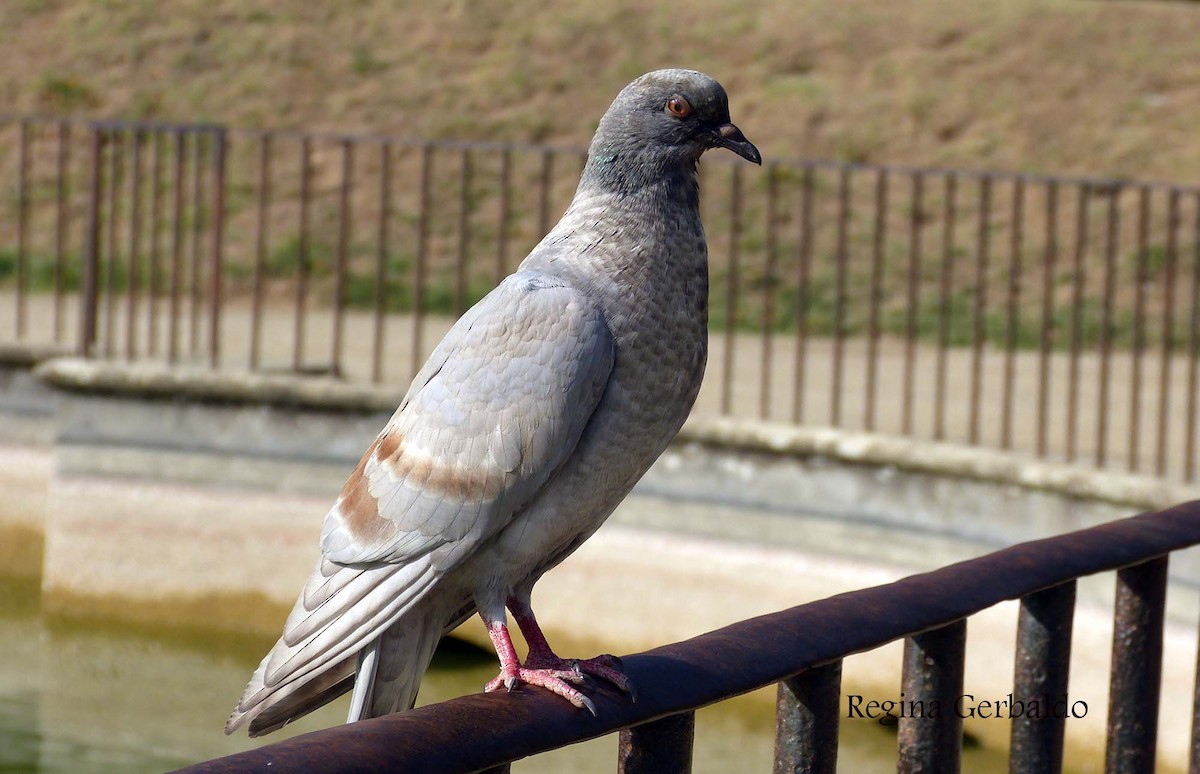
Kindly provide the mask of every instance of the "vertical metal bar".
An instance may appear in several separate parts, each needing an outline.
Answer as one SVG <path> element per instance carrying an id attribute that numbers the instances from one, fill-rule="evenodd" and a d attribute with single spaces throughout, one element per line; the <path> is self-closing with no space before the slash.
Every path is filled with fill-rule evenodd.
<path id="1" fill-rule="evenodd" d="M 261 366 L 261 334 L 263 310 L 264 275 L 269 245 L 269 230 L 272 192 L 272 178 L 271 161 L 273 136 L 269 131 L 261 136 L 259 144 L 256 244 L 252 283 L 251 326 L 249 348 L 249 368 L 254 371 Z"/>
<path id="2" fill-rule="evenodd" d="M 183 243 L 183 223 L 185 208 L 185 191 L 187 148 L 187 137 L 182 129 L 176 129 L 174 134 L 173 163 L 173 208 L 169 312 L 168 335 L 168 360 L 172 363 L 177 361 L 179 354 L 180 291 L 182 280 Z"/>
<path id="3" fill-rule="evenodd" d="M 1175 290 L 1178 243 L 1178 233 L 1180 222 L 1180 191 L 1173 187 L 1169 193 L 1166 249 L 1162 283 L 1162 323 L 1156 461 L 1156 474 L 1161 477 L 1166 475 L 1169 437 L 1170 390 L 1173 352 Z"/>
<path id="4" fill-rule="evenodd" d="M 773 766 L 773 774 L 834 774 L 837 767 L 839 713 L 842 661 L 838 661 L 814 668 L 778 684 L 776 708 L 776 729 Z"/>
<path id="5" fill-rule="evenodd" d="M 1188 375 L 1186 433 L 1184 462 L 1185 480 L 1192 483 L 1196 478 L 1197 419 L 1200 387 L 1200 327 L 1200 192 L 1194 197 L 1195 217 L 1193 232 L 1194 253 L 1192 263 L 1192 273 L 1190 303 L 1190 321 L 1188 333 Z"/>
<path id="6" fill-rule="evenodd" d="M 1076 588 L 1073 580 L 1032 594 L 1022 599 L 1018 623 L 1013 700 L 1014 719 L 1011 727 L 1010 770 L 1013 774 L 1032 772 L 1059 773 L 1062 769 L 1065 720 L 1070 711 L 1067 695 Z M 1021 713 L 1016 713 L 1016 703 L 1020 701 Z"/>
<path id="7" fill-rule="evenodd" d="M 1072 271 L 1072 293 L 1069 365 L 1066 416 L 1066 458 L 1068 462 L 1074 461 L 1077 447 L 1078 423 L 1080 355 L 1084 336 L 1082 316 L 1086 283 L 1086 256 L 1088 245 L 1088 203 L 1091 191 L 1087 182 L 1078 186 L 1074 263 Z"/>
<path id="8" fill-rule="evenodd" d="M 372 382 L 379 383 L 382 379 L 382 368 L 385 331 L 385 309 L 387 300 L 388 280 L 387 264 L 389 248 L 389 227 L 391 215 L 391 143 L 383 142 L 380 151 L 380 164 L 379 215 L 375 272 L 375 287 L 372 362 Z"/>
<path id="9" fill-rule="evenodd" d="M 148 295 L 147 349 L 150 355 L 156 355 L 158 351 L 159 335 L 159 296 L 162 284 L 162 275 L 160 241 L 160 228 L 162 220 L 163 160 L 163 142 L 164 134 L 161 129 L 155 129 L 152 134 L 151 197 L 150 228 Z"/>
<path id="10" fill-rule="evenodd" d="M 352 192 L 354 184 L 354 148 L 350 139 L 346 138 L 341 141 L 341 156 L 342 160 L 339 190 L 339 223 L 335 259 L 335 283 L 334 287 L 331 353 L 331 368 L 333 375 L 340 377 L 343 373 L 342 359 L 345 306 L 346 277 L 348 266 L 348 254 L 352 223 Z"/>
<path id="11" fill-rule="evenodd" d="M 499 284 L 508 273 L 507 268 L 508 223 L 510 211 L 511 169 L 511 150 L 507 147 L 501 152 L 499 175 L 499 207 L 497 231 L 497 245 L 495 279 L 495 283 Z"/>
<path id="12" fill-rule="evenodd" d="M 142 131 L 135 129 L 130 132 L 131 146 L 129 200 L 130 213 L 129 218 L 127 269 L 126 324 L 125 356 L 130 360 L 136 357 L 137 334 L 137 316 L 139 296 L 140 268 L 140 234 L 142 227 L 141 187 L 142 169 L 142 148 L 144 137 Z"/>
<path id="13" fill-rule="evenodd" d="M 1200 648 L 1197 653 L 1193 692 L 1193 711 L 1191 729 L 1190 757 L 1188 770 L 1189 774 L 1200 774 Z"/>
<path id="14" fill-rule="evenodd" d="M 223 303 L 223 260 L 225 205 L 225 189 L 227 154 L 227 131 L 218 128 L 213 135 L 213 188 L 211 210 L 209 314 L 209 367 L 215 369 L 219 367 L 220 359 L 221 314 Z"/>
<path id="15" fill-rule="evenodd" d="M 733 373 L 735 356 L 735 340 L 738 316 L 738 296 L 740 292 L 739 271 L 742 208 L 741 195 L 741 169 L 738 165 L 731 167 L 729 259 L 725 311 L 724 357 L 722 373 L 721 414 L 728 415 L 732 410 Z"/>
<path id="16" fill-rule="evenodd" d="M 986 337 L 986 311 L 987 307 L 992 179 L 985 175 L 980 181 L 975 289 L 974 295 L 973 334 L 968 439 L 971 444 L 979 443 L 981 404 L 983 387 L 982 374 L 983 348 Z"/>
<path id="17" fill-rule="evenodd" d="M 813 166 L 805 166 L 802 179 L 800 210 L 800 231 L 798 243 L 797 269 L 798 273 L 797 286 L 795 365 L 792 417 L 794 424 L 804 420 L 804 402 L 808 331 L 808 317 L 810 286 L 810 272 L 813 240 L 812 225 L 812 203 L 814 184 Z"/>
<path id="18" fill-rule="evenodd" d="M 311 164 L 312 138 L 308 134 L 301 139 L 300 152 L 300 182 L 299 225 L 294 303 L 293 370 L 298 371 L 302 370 L 304 359 L 305 319 L 305 308 L 310 257 L 309 252 L 309 232 L 311 185 Z"/>
<path id="19" fill-rule="evenodd" d="M 849 165 L 842 165 L 839 172 L 837 225 L 835 261 L 835 290 L 833 312 L 833 333 L 830 423 L 834 426 L 841 426 L 841 403 L 843 384 L 844 362 L 846 299 L 846 287 L 849 256 L 847 247 L 850 210 L 851 169 Z"/>
<path id="20" fill-rule="evenodd" d="M 82 268 L 82 279 L 80 325 L 78 348 L 79 354 L 86 358 L 92 356 L 97 332 L 99 275 L 100 233 L 102 227 L 103 155 L 104 134 L 98 126 L 93 125 L 90 134 L 90 168 L 87 223 L 84 238 L 84 264 Z"/>
<path id="21" fill-rule="evenodd" d="M 28 280 L 29 276 L 28 255 L 29 207 L 30 202 L 29 181 L 31 161 L 30 144 L 30 120 L 21 120 L 19 126 L 17 198 L 17 241 L 15 261 L 15 290 L 16 294 L 15 317 L 15 328 L 18 340 L 26 334 L 28 310 Z"/>
<path id="22" fill-rule="evenodd" d="M 417 373 L 423 361 L 422 352 L 422 333 L 424 309 L 424 290 L 430 214 L 430 194 L 433 165 L 432 146 L 426 143 L 422 148 L 421 163 L 420 194 L 418 218 L 418 239 L 413 284 L 413 322 L 410 369 L 413 376 Z"/>
<path id="23" fill-rule="evenodd" d="M 1163 629 L 1168 561 L 1167 555 L 1118 571 L 1112 665 L 1109 699 L 1106 771 L 1115 774 L 1138 774 L 1154 770 L 1161 677 Z"/>
<path id="24" fill-rule="evenodd" d="M 201 131 L 194 134 L 193 145 L 194 156 L 193 169 L 192 214 L 189 319 L 189 355 L 195 357 L 199 348 L 201 302 L 202 254 L 202 236 L 206 221 L 204 209 L 205 195 L 205 133 Z"/>
<path id="25" fill-rule="evenodd" d="M 1107 443 L 1109 404 L 1110 400 L 1113 312 L 1115 298 L 1119 228 L 1119 200 L 1121 189 L 1118 185 L 1109 192 L 1106 222 L 1104 283 L 1100 337 L 1100 375 L 1097 413 L 1096 466 L 1103 467 L 1107 462 Z"/>
<path id="26" fill-rule="evenodd" d="M 1020 321 L 1020 306 L 1023 278 L 1023 254 L 1024 200 L 1025 178 L 1018 178 L 1014 181 L 1012 195 L 1012 218 L 1010 226 L 1010 255 L 1003 388 L 1001 430 L 1001 449 L 1012 449 L 1013 436 L 1015 377 L 1015 360 Z"/>
<path id="27" fill-rule="evenodd" d="M 623 730 L 619 733 L 618 754 L 618 774 L 685 774 L 691 771 L 693 751 L 695 712 L 683 712 Z"/>
<path id="28" fill-rule="evenodd" d="M 109 139 L 112 144 L 109 159 L 109 187 L 107 192 L 108 204 L 108 226 L 106 236 L 106 258 L 104 292 L 105 298 L 104 321 L 104 355 L 111 358 L 115 353 L 115 322 L 116 270 L 119 262 L 117 255 L 117 234 L 120 217 L 119 194 L 122 183 L 122 135 L 116 130 L 110 130 Z"/>
<path id="29" fill-rule="evenodd" d="M 760 373 L 759 416 L 764 419 L 769 418 L 771 398 L 771 384 L 773 372 L 773 353 L 777 252 L 777 222 L 778 172 L 777 166 L 771 163 L 767 170 L 766 234 L 764 278 L 763 284 L 764 300 L 763 304 Z"/>
<path id="30" fill-rule="evenodd" d="M 1037 425 L 1037 455 L 1045 458 L 1047 451 L 1049 418 L 1048 413 L 1050 378 L 1050 355 L 1055 333 L 1054 310 L 1054 281 L 1058 248 L 1057 242 L 1058 184 L 1056 180 L 1050 180 L 1046 185 L 1046 227 L 1043 269 L 1041 329 L 1039 345 L 1039 369 Z"/>
<path id="31" fill-rule="evenodd" d="M 951 312 L 951 301 L 956 253 L 955 241 L 957 177 L 954 173 L 947 173 L 945 181 L 942 245 L 942 268 L 939 290 L 938 343 L 935 371 L 935 402 L 934 439 L 939 440 L 946 438 L 946 403 L 947 361 Z"/>
<path id="32" fill-rule="evenodd" d="M 904 646 L 903 691 L 905 703 L 898 724 L 898 772 L 941 772 L 952 774 L 961 770 L 962 718 L 953 710 L 963 695 L 963 676 L 966 633 L 966 619 L 954 623 L 907 638 Z M 934 701 L 941 709 L 936 718 L 929 717 Z"/>
<path id="33" fill-rule="evenodd" d="M 887 217 L 888 172 L 884 167 L 876 172 L 875 204 L 870 285 L 868 305 L 868 343 L 864 416 L 865 429 L 875 430 L 875 419 L 880 329 L 880 310 L 883 300 L 882 283 Z"/>
<path id="34" fill-rule="evenodd" d="M 1136 259 L 1134 322 L 1132 348 L 1131 394 L 1128 442 L 1128 469 L 1133 472 L 1139 469 L 1141 414 L 1142 359 L 1145 342 L 1144 324 L 1145 320 L 1145 290 L 1148 280 L 1148 248 L 1150 213 L 1150 189 L 1143 185 L 1139 190 Z"/>
<path id="35" fill-rule="evenodd" d="M 917 170 L 912 176 L 909 246 L 909 260 L 907 284 L 905 354 L 901 431 L 905 435 L 911 435 L 913 428 L 913 412 L 915 393 L 916 363 L 916 349 L 922 257 L 921 237 L 925 222 L 923 198 L 924 174 Z"/>
<path id="36" fill-rule="evenodd" d="M 553 153 L 548 150 L 543 150 L 541 156 L 541 167 L 539 183 L 539 210 L 538 231 L 539 239 L 550 230 L 550 202 L 552 185 L 553 165 Z"/>
<path id="37" fill-rule="evenodd" d="M 71 125 L 65 120 L 58 123 L 57 143 L 56 186 L 56 218 L 55 241 L 53 338 L 56 343 L 61 342 L 64 330 L 64 263 L 66 259 L 66 245 L 70 224 L 69 181 L 70 159 Z"/>
<path id="38" fill-rule="evenodd" d="M 460 156 L 458 218 L 457 227 L 458 237 L 454 299 L 456 317 L 461 316 L 466 310 L 467 274 L 470 234 L 469 210 L 470 206 L 470 189 L 472 174 L 471 151 L 463 148 Z"/>

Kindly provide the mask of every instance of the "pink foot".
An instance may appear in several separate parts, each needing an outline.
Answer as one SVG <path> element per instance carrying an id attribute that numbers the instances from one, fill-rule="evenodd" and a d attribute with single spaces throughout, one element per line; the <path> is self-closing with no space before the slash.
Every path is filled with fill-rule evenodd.
<path id="1" fill-rule="evenodd" d="M 503 671 L 483 688 L 485 692 L 493 692 L 505 687 L 509 692 L 522 683 L 541 687 L 565 699 L 578 708 L 587 710 L 594 716 L 598 715 L 594 703 L 574 686 L 583 684 L 585 679 L 582 673 L 572 670 L 518 667 L 514 672 Z"/>
<path id="2" fill-rule="evenodd" d="M 619 658 L 608 654 L 603 654 L 590 659 L 563 659 L 550 652 L 539 652 L 529 654 L 524 667 L 559 672 L 569 672 L 579 676 L 588 675 L 607 682 L 613 685 L 629 696 L 632 701 L 636 701 L 636 692 L 630 680 L 622 671 L 623 666 Z"/>
<path id="3" fill-rule="evenodd" d="M 527 606 L 510 602 L 510 606 L 529 643 L 529 654 L 523 666 L 518 658 L 505 624 L 502 619 L 483 617 L 501 664 L 500 674 L 483 687 L 485 692 L 494 692 L 503 687 L 510 691 L 522 683 L 542 687 L 567 700 L 577 708 L 586 709 L 596 717 L 597 712 L 594 703 L 577 688 L 585 685 L 588 675 L 611 683 L 637 701 L 632 684 L 622 671 L 622 664 L 617 657 L 608 655 L 582 660 L 560 658 L 550 649 Z"/>

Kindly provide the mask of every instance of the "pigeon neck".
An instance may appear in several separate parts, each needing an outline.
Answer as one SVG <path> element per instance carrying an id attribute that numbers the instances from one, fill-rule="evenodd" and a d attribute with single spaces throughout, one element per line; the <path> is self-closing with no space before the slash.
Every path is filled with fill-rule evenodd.
<path id="1" fill-rule="evenodd" d="M 674 154 L 639 152 L 633 149 L 604 146 L 591 150 L 580 181 L 580 192 L 617 194 L 623 198 L 632 196 L 671 200 L 698 208 L 699 197 L 696 158 L 678 156 Z"/>

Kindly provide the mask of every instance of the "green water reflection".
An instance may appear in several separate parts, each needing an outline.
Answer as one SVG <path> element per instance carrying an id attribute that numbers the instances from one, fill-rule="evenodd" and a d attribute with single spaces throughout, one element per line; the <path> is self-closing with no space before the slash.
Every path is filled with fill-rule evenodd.
<path id="1" fill-rule="evenodd" d="M 153 772 L 167 770 L 341 722 L 345 711 L 345 698 L 264 740 L 224 737 L 221 730 L 227 712 L 270 641 L 251 639 L 232 640 L 200 635 L 134 633 L 117 627 L 47 620 L 39 608 L 37 582 L 0 580 L 0 772 Z M 746 697 L 702 710 L 697 716 L 696 772 L 769 771 L 773 741 L 773 719 L 769 701 Z M 495 656 L 459 643 L 441 649 L 422 687 L 422 704 L 478 690 L 495 672 Z M 895 731 L 870 723 L 843 723 L 840 760 L 844 771 L 894 771 Z M 514 772 L 613 772 L 616 762 L 616 737 L 612 735 L 514 764 Z M 1003 770 L 1002 757 L 978 749 L 970 751 L 965 771 Z"/>

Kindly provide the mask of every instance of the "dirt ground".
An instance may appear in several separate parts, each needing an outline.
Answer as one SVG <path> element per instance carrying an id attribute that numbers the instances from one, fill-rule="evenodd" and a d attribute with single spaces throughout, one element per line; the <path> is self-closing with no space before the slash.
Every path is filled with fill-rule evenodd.
<path id="1" fill-rule="evenodd" d="M 0 5 L 0 90 L 8 112 L 221 123 L 233 126 L 385 132 L 410 137 L 586 144 L 602 109 L 628 80 L 653 68 L 685 66 L 713 73 L 729 90 L 734 119 L 770 158 L 803 156 L 865 162 L 919 163 L 1196 182 L 1200 163 L 1194 128 L 1200 121 L 1200 6 L 1189 2 L 1014 0 L 998 3 L 866 0 L 750 3 L 702 0 L 681 8 L 639 0 L 609 0 L 587 4 L 549 0 L 532 9 L 513 3 L 320 2 L 181 0 L 165 15 L 156 3 L 18 0 Z"/>

